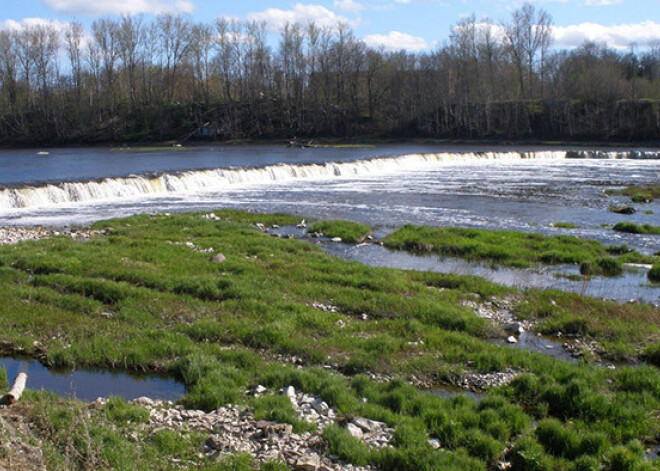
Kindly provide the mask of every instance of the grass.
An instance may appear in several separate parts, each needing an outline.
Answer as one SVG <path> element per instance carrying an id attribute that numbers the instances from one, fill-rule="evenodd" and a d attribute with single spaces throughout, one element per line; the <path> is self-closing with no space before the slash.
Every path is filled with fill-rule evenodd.
<path id="1" fill-rule="evenodd" d="M 609 189 L 604 192 L 608 195 L 627 196 L 631 198 L 631 201 L 638 203 L 646 203 L 651 202 L 655 199 L 660 197 L 660 186 L 647 186 L 643 187 L 637 186 L 629 186 L 622 189 Z"/>
<path id="2" fill-rule="evenodd" d="M 660 263 L 655 263 L 652 267 L 650 271 L 648 272 L 647 276 L 650 281 L 655 282 L 660 282 Z"/>
<path id="3" fill-rule="evenodd" d="M 552 227 L 558 228 L 562 228 L 569 229 L 577 228 L 578 226 L 572 223 L 564 222 L 554 222 L 553 224 L 552 222 Z"/>
<path id="4" fill-rule="evenodd" d="M 548 265 L 589 263 L 589 273 L 598 274 L 615 275 L 621 273 L 621 262 L 648 260 L 648 258 L 623 246 L 608 247 L 597 241 L 568 236 L 558 236 L 550 237 L 532 233 L 456 228 L 451 227 L 439 228 L 406 225 L 389 234 L 383 241 L 385 246 L 391 249 L 405 250 L 420 253 L 433 253 L 445 256 L 458 257 L 476 261 L 482 261 L 498 265 L 525 268 L 538 264 Z M 608 255 L 621 255 L 617 260 Z"/>
<path id="5" fill-rule="evenodd" d="M 53 366 L 89 366 L 165 372 L 178 378 L 188 386 L 182 403 L 189 408 L 212 410 L 228 403 L 249 405 L 259 417 L 290 423 L 300 431 L 309 425 L 297 421 L 286 396 L 247 397 L 246 390 L 262 383 L 271 392 L 292 385 L 296 390 L 319 396 L 345 417 L 361 416 L 382 421 L 397 429 L 392 449 L 370 450 L 335 426 L 323 434 L 331 452 L 355 464 L 370 463 L 381 469 L 492 469 L 500 459 L 523 463 L 536 458 L 550 469 L 568 469 L 573 460 L 583 459 L 604 467 L 613 459 L 637 459 L 637 448 L 630 440 L 653 444 L 659 435 L 660 373 L 655 367 L 605 369 L 586 363 L 568 364 L 543 355 L 490 343 L 497 330 L 460 303 L 466 299 L 517 296 L 517 315 L 539 320 L 544 331 L 579 332 L 599 341 L 616 355 L 655 357 L 642 347 L 656 343 L 660 332 L 658 310 L 650 306 L 617 304 L 566 293 L 541 291 L 519 292 L 474 277 L 376 268 L 331 257 L 305 241 L 273 238 L 253 227 L 254 223 L 287 225 L 291 217 L 217 211 L 220 221 L 204 219 L 201 214 L 145 215 L 97 223 L 95 229 L 108 228 L 108 235 L 82 243 L 64 237 L 0 247 L 0 340 Z M 52 468 L 80 469 L 167 469 L 170 458 L 193 460 L 205 437 L 194 433 L 167 431 L 141 436 L 144 416 L 136 407 L 114 398 L 105 409 L 87 414 L 85 406 L 41 393 L 29 393 L 21 404 L 47 450 Z M 480 403 L 461 396 L 448 400 L 417 389 L 400 380 L 377 384 L 368 377 L 369 372 L 451 381 L 467 369 L 491 373 L 508 368 L 527 373 L 511 385 L 492 392 Z M 557 453 L 550 431 L 538 436 L 536 424 L 554 418 L 578 438 L 575 455 Z M 231 463 L 198 463 L 201 469 L 258 469 L 246 456 L 236 456 Z M 279 354 L 300 356 L 306 365 L 299 368 L 268 359 Z M 224 263 L 211 263 L 211 254 L 192 251 L 184 242 L 224 253 Z M 313 303 L 334 304 L 339 312 L 316 310 Z M 433 450 L 427 439 L 439 438 L 443 450 Z"/>
<path id="6" fill-rule="evenodd" d="M 638 225 L 634 223 L 629 223 L 625 222 L 623 223 L 618 223 L 613 226 L 613 231 L 635 234 L 639 234 L 660 235 L 660 226 L 653 226 L 648 224 Z"/>
<path id="7" fill-rule="evenodd" d="M 344 243 L 359 243 L 365 240 L 368 235 L 372 232 L 372 229 L 367 225 L 345 220 L 329 220 L 327 221 L 321 221 L 314 223 L 308 228 L 308 232 L 312 232 L 323 233 L 326 237 L 333 238 L 340 237 Z"/>
<path id="8" fill-rule="evenodd" d="M 633 214 L 637 211 L 633 207 L 626 205 L 620 206 L 616 206 L 612 205 L 610 206 L 609 207 L 609 211 L 618 214 L 628 215 Z"/>

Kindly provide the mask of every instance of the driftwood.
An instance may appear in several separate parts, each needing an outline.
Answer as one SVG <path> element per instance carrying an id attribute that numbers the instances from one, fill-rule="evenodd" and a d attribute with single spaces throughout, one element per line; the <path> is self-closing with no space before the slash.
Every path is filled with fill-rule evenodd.
<path id="1" fill-rule="evenodd" d="M 15 404 L 19 400 L 23 393 L 25 389 L 27 381 L 27 373 L 19 373 L 16 378 L 14 383 L 11 389 L 5 396 L 0 399 L 0 404 L 5 404 L 10 405 Z"/>

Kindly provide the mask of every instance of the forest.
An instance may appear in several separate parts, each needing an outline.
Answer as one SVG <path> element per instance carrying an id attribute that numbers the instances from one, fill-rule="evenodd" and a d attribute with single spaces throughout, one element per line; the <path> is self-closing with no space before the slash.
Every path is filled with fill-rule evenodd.
<path id="1" fill-rule="evenodd" d="M 633 46 L 626 50 L 615 50 L 602 43 L 587 42 L 574 49 L 553 48 L 552 35 L 553 20 L 547 12 L 526 3 L 501 22 L 472 16 L 455 23 L 445 44 L 424 52 L 392 51 L 370 48 L 344 23 L 331 28 L 310 24 L 286 24 L 275 33 L 264 23 L 222 19 L 200 24 L 183 15 L 105 17 L 94 21 L 88 29 L 77 21 L 56 27 L 49 23 L 25 25 L 18 29 L 0 31 L 0 144 L 7 146 L 58 144 L 245 139 L 338 138 L 342 139 L 391 138 L 646 141 L 660 140 L 660 42 Z"/>

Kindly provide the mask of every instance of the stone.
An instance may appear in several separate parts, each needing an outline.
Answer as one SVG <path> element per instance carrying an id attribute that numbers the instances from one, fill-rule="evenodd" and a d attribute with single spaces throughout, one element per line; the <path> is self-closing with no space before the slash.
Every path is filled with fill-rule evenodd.
<path id="1" fill-rule="evenodd" d="M 375 421 L 369 419 L 357 417 L 352 420 L 352 423 L 357 426 L 365 432 L 369 433 L 382 428 L 386 425 L 384 423 Z"/>
<path id="2" fill-rule="evenodd" d="M 321 460 L 318 454 L 313 453 L 304 456 L 298 459 L 295 465 L 296 469 L 304 471 L 316 471 L 320 468 L 321 464 Z"/>
<path id="3" fill-rule="evenodd" d="M 221 263 L 225 261 L 226 259 L 226 258 L 223 254 L 219 253 L 212 257 L 211 261 L 218 263 Z"/>
<path id="4" fill-rule="evenodd" d="M 267 391 L 267 388 L 262 385 L 258 385 L 255 389 L 255 393 L 260 394 L 262 394 Z"/>
<path id="5" fill-rule="evenodd" d="M 507 338 L 507 343 L 511 344 L 515 344 L 519 342 L 518 341 L 515 336 L 511 336 Z"/>
<path id="6" fill-rule="evenodd" d="M 435 449 L 439 449 L 441 446 L 441 444 L 439 440 L 437 439 L 429 439 L 428 442 L 431 447 Z"/>
<path id="7" fill-rule="evenodd" d="M 285 395 L 290 398 L 295 399 L 296 395 L 296 392 L 294 387 L 293 386 L 289 386 L 286 388 Z"/>
<path id="8" fill-rule="evenodd" d="M 343 240 L 339 237 L 335 237 L 330 240 L 334 243 L 341 243 L 342 241 Z"/>
<path id="9" fill-rule="evenodd" d="M 349 433 L 355 438 L 359 439 L 363 439 L 364 433 L 362 429 L 352 423 L 348 423 L 346 427 Z"/>

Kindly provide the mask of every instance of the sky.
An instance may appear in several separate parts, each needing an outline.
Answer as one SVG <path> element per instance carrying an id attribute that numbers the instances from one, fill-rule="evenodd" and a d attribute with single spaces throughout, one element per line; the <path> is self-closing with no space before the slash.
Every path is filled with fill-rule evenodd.
<path id="1" fill-rule="evenodd" d="M 247 0 L 243 1 L 213 0 L 0 0 L 0 29 L 17 28 L 24 24 L 47 21 L 60 25 L 76 20 L 88 25 L 97 18 L 126 13 L 152 15 L 166 11 L 190 14 L 195 21 L 208 22 L 220 17 L 265 21 L 273 31 L 286 22 L 306 22 L 313 19 L 317 24 L 331 26 L 340 22 L 349 24 L 357 36 L 371 46 L 393 50 L 406 49 L 412 51 L 431 50 L 447 42 L 452 26 L 465 17 L 474 14 L 479 18 L 487 17 L 498 23 L 509 19 L 512 12 L 523 3 L 519 0 L 303 0 L 298 1 L 278 0 Z M 616 49 L 629 49 L 633 43 L 639 49 L 646 48 L 651 40 L 660 41 L 660 0 L 533 0 L 534 7 L 544 9 L 553 17 L 555 46 L 563 48 L 577 47 L 586 40 L 601 41 Z"/>

